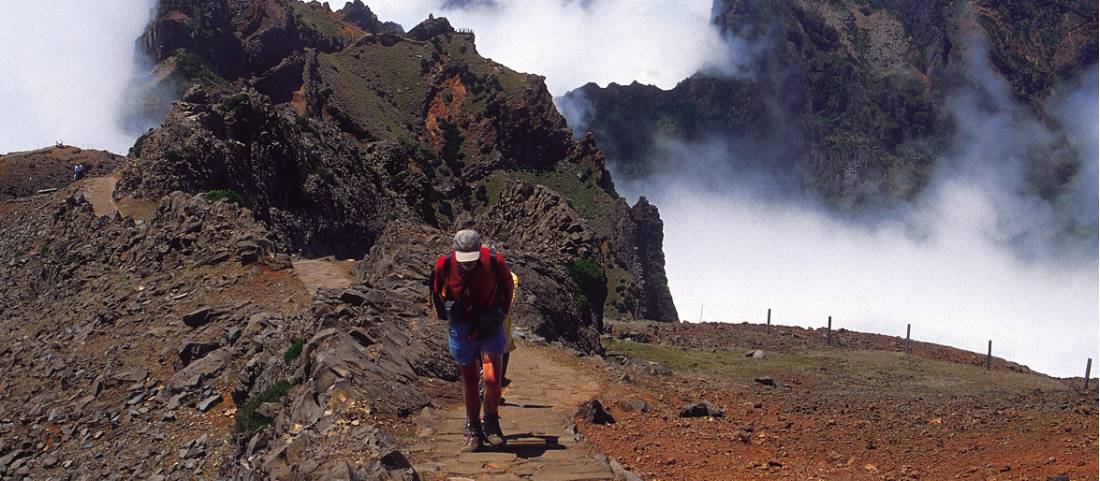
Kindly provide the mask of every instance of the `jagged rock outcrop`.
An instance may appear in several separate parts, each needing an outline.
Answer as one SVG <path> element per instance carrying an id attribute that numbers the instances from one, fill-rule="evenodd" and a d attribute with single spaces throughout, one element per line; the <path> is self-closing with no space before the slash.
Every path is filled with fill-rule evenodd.
<path id="1" fill-rule="evenodd" d="M 354 0 L 346 3 L 339 13 L 349 22 L 354 24 L 369 33 L 395 33 L 399 34 L 404 33 L 403 28 L 398 24 L 394 22 L 383 22 L 360 0 Z"/>
<path id="2" fill-rule="evenodd" d="M 568 205 L 568 201 L 560 194 L 542 185 L 520 182 L 511 185 L 500 193 L 497 201 L 476 219 L 469 223 L 489 238 L 503 243 L 500 248 L 506 250 L 511 246 L 516 246 L 549 262 L 563 265 L 572 260 L 582 258 L 594 258 L 604 261 L 609 255 L 602 250 L 602 240 L 588 228 L 586 220 Z"/>
<path id="3" fill-rule="evenodd" d="M 310 254 L 338 253 L 342 256 L 358 257 L 368 250 L 374 235 L 381 230 L 383 211 L 417 218 L 417 212 L 407 212 L 422 203 L 425 187 L 413 172 L 396 172 L 398 166 L 408 165 L 410 152 L 397 144 L 383 143 L 362 146 L 346 141 L 339 132 L 323 123 L 312 121 L 273 107 L 267 98 L 251 90 L 227 94 L 211 94 L 197 90 L 173 107 L 162 126 L 144 135 L 134 147 L 136 157 L 124 170 L 118 188 L 118 195 L 135 194 L 140 197 L 156 198 L 170 191 L 205 192 L 227 188 L 240 195 L 245 205 L 277 232 L 285 245 Z M 388 203 L 387 195 L 401 198 Z"/>
<path id="4" fill-rule="evenodd" d="M 638 259 L 641 266 L 643 283 L 641 287 L 640 314 L 642 318 L 663 321 L 679 321 L 679 316 L 667 286 L 667 277 L 665 273 L 665 260 L 663 250 L 663 222 L 660 218 L 657 207 L 649 203 L 644 196 L 631 209 L 631 216 L 636 224 L 635 237 Z"/>

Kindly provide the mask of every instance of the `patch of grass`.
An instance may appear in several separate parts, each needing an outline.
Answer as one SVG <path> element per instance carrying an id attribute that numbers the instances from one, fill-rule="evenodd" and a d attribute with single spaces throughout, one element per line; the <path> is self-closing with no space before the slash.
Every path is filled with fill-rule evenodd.
<path id="1" fill-rule="evenodd" d="M 244 93 L 239 93 L 224 97 L 219 102 L 216 107 L 220 112 L 227 113 L 234 111 L 246 105 L 250 104 L 250 100 L 248 95 Z"/>
<path id="2" fill-rule="evenodd" d="M 223 200 L 227 202 L 235 204 L 239 206 L 243 204 L 243 200 L 239 193 L 231 189 L 217 189 L 206 192 L 203 197 L 210 203 L 215 203 Z"/>
<path id="3" fill-rule="evenodd" d="M 571 207 L 591 222 L 596 229 L 604 228 L 602 220 L 609 220 L 614 211 L 615 203 L 611 195 L 598 186 L 591 179 L 584 176 L 586 166 L 582 166 L 569 162 L 559 162 L 555 168 L 542 170 L 536 169 L 529 169 L 513 171 L 514 176 L 521 180 L 543 185 L 561 194 L 568 200 Z M 610 226 L 605 230 L 598 230 L 601 234 L 610 235 Z"/>
<path id="4" fill-rule="evenodd" d="M 604 341 L 606 350 L 620 352 L 630 356 L 660 363 L 674 371 L 739 383 L 752 383 L 757 376 L 773 376 L 782 384 L 785 379 L 797 379 L 802 387 L 825 393 L 851 394 L 856 393 L 867 396 L 909 396 L 921 394 L 970 395 L 985 393 L 1028 392 L 1037 388 L 1045 390 L 1066 390 L 1067 386 L 1049 377 L 1002 370 L 987 371 L 981 366 L 928 359 L 897 352 L 847 349 L 815 350 L 791 353 L 767 352 L 766 359 L 754 359 L 744 356 L 750 348 L 732 348 L 716 351 L 689 349 L 619 340 Z"/>
<path id="5" fill-rule="evenodd" d="M 486 203 L 490 205 L 495 204 L 499 198 L 500 194 L 509 183 L 507 176 L 499 172 L 495 172 L 482 180 L 486 193 L 487 198 Z"/>
<path id="6" fill-rule="evenodd" d="M 285 362 L 289 363 L 295 360 L 301 355 L 304 345 L 306 341 L 303 339 L 298 339 L 293 341 L 291 345 L 285 352 L 283 357 Z"/>
<path id="7" fill-rule="evenodd" d="M 260 394 L 250 399 L 240 406 L 235 415 L 234 431 L 238 433 L 250 434 L 258 432 L 271 425 L 273 420 L 264 417 L 255 413 L 256 409 L 263 403 L 277 401 L 288 394 L 293 385 L 288 380 L 280 380 L 276 384 L 264 391 Z"/>
<path id="8" fill-rule="evenodd" d="M 608 298 L 605 309 L 605 316 L 611 315 L 626 314 L 629 318 L 632 307 L 626 305 L 628 289 L 628 284 L 632 284 L 632 276 L 625 270 L 617 266 L 612 266 L 606 270 L 608 291 Z M 615 306 L 622 306 L 621 310 Z"/>
<path id="9" fill-rule="evenodd" d="M 224 83 L 225 81 L 207 61 L 200 56 L 192 52 L 185 50 L 179 50 L 174 54 L 176 65 L 176 71 L 185 79 L 207 86 L 215 84 Z"/>
<path id="10" fill-rule="evenodd" d="M 365 33 L 352 25 L 338 22 L 328 14 L 320 4 L 311 4 L 303 2 L 291 2 L 290 4 L 295 16 L 303 26 L 324 35 L 343 38 L 347 40 L 355 40 Z"/>

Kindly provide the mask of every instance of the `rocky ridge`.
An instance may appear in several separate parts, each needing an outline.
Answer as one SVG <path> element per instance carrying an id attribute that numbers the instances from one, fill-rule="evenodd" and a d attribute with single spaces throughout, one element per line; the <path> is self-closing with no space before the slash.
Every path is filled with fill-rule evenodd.
<path id="1" fill-rule="evenodd" d="M 1062 130 L 1043 108 L 1058 83 L 1066 83 L 1097 63 L 1097 8 L 1086 2 L 967 1 L 929 2 L 902 0 L 836 2 L 725 0 L 714 3 L 713 22 L 725 35 L 749 46 L 732 54 L 749 57 L 742 74 L 726 75 L 699 72 L 668 91 L 645 85 L 586 85 L 565 96 L 580 106 L 585 118 L 577 130 L 592 130 L 618 171 L 627 176 L 643 176 L 661 170 L 659 139 L 671 138 L 689 142 L 711 142 L 720 138 L 740 167 L 766 173 L 789 192 L 807 190 L 844 206 L 914 198 L 928 183 L 934 164 L 947 151 L 953 130 L 948 93 L 967 79 L 965 51 L 985 42 L 993 68 L 1007 80 L 1017 100 L 1032 108 L 1056 134 Z M 1054 198 L 1078 171 L 1073 149 L 1057 138 L 1040 154 L 1031 154 L 1029 180 L 1046 198 Z"/>

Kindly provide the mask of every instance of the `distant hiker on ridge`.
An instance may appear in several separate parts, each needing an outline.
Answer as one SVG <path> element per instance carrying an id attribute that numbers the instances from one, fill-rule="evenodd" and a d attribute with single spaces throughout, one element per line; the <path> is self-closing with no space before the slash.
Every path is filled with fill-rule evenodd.
<path id="1" fill-rule="evenodd" d="M 431 281 L 432 301 L 440 318 L 449 320 L 449 351 L 460 368 L 463 384 L 467 421 L 464 433 L 465 441 L 462 451 L 477 451 L 484 441 L 494 447 L 504 446 L 505 440 L 499 424 L 498 406 L 501 395 L 502 358 L 507 340 L 502 324 L 510 309 L 513 293 L 513 285 L 511 273 L 502 255 L 482 246 L 480 235 L 475 230 L 461 230 L 454 235 L 454 251 L 438 258 L 433 269 Z M 484 418 L 480 421 L 481 402 L 478 386 L 482 376 L 485 387 Z M 474 360 L 480 354 L 483 376 L 479 374 L 479 365 Z"/>

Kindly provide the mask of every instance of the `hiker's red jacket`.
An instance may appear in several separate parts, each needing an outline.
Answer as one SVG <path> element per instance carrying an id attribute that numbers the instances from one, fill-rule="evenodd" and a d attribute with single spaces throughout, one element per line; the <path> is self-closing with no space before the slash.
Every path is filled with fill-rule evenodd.
<path id="1" fill-rule="evenodd" d="M 470 291 L 471 302 L 474 307 L 500 307 L 507 316 L 511 304 L 513 295 L 513 284 L 511 274 L 509 269 L 500 253 L 496 253 L 496 276 L 494 276 L 488 248 L 482 246 L 477 267 L 466 275 Z M 447 256 L 440 256 L 435 263 L 435 281 L 432 287 L 434 293 L 439 295 L 446 300 L 460 300 L 464 282 L 457 260 L 452 252 L 450 256 L 450 265 L 446 270 L 447 275 L 444 280 L 444 263 Z M 496 289 L 499 282 L 501 290 L 501 305 L 497 304 Z"/>

